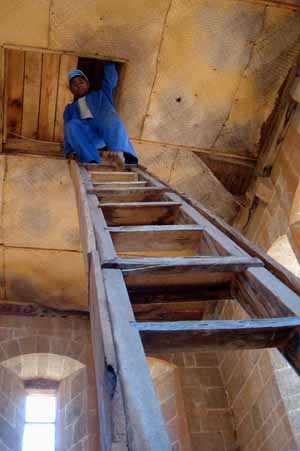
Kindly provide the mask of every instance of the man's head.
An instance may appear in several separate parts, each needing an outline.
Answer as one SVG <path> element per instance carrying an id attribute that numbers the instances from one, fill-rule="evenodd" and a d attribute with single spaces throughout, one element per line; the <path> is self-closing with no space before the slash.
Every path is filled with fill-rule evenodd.
<path id="1" fill-rule="evenodd" d="M 79 69 L 75 69 L 75 70 L 70 71 L 68 75 L 70 89 L 76 99 L 77 99 L 84 96 L 88 94 L 90 86 L 89 83 L 88 79 L 84 73 L 80 70 Z"/>

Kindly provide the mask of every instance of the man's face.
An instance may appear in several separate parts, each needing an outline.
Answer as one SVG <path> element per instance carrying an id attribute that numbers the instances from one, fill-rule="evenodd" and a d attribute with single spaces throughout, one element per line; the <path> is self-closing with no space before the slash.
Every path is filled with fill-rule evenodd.
<path id="1" fill-rule="evenodd" d="M 88 81 L 84 78 L 79 76 L 77 76 L 72 79 L 70 83 L 70 87 L 71 91 L 76 99 L 77 99 L 84 96 L 88 94 L 89 89 L 89 85 Z"/>

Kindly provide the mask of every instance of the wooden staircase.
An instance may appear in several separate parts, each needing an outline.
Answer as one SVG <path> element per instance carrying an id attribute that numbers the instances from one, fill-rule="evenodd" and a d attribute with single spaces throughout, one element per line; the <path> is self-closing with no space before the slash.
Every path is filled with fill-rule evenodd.
<path id="1" fill-rule="evenodd" d="M 190 201 L 155 178 L 142 168 L 126 167 L 122 171 L 109 164 L 79 166 L 73 161 L 71 167 L 77 192 L 81 226 L 90 284 L 90 310 L 95 364 L 97 376 L 102 450 L 116 449 L 166 451 L 171 449 L 160 410 L 150 378 L 144 351 L 164 353 L 200 349 L 245 349 L 277 347 L 300 375 L 299 335 L 300 331 L 300 281 L 239 234 L 198 205 L 194 207 Z M 241 304 L 252 319 L 235 321 L 213 320 L 217 304 L 232 298 Z M 116 394 L 110 398 L 107 374 L 108 370 L 113 370 L 117 377 Z"/>

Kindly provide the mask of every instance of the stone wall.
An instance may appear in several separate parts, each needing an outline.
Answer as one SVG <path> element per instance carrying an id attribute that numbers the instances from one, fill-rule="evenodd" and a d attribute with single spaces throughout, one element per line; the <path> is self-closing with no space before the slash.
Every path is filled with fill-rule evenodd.
<path id="1" fill-rule="evenodd" d="M 0 451 L 21 451 L 24 426 L 25 408 L 25 392 L 23 382 L 12 372 L 8 369 L 0 366 Z"/>
<path id="2" fill-rule="evenodd" d="M 57 428 L 57 451 L 97 450 L 98 444 L 97 425 L 98 427 L 96 384 L 90 344 L 89 321 L 85 318 L 80 318 L 72 316 L 66 318 L 52 317 L 43 317 L 0 316 L 0 438 L 9 448 L 0 447 L 0 451 L 21 451 L 19 444 L 23 434 L 24 414 L 24 399 L 23 380 L 48 379 L 60 382 L 57 397 L 58 405 Z"/>
<path id="3" fill-rule="evenodd" d="M 228 397 L 230 409 L 232 409 L 238 445 L 242 451 L 294 451 L 299 449 L 297 444 L 296 429 L 292 430 L 291 415 L 294 419 L 294 423 L 298 422 L 298 434 L 299 432 L 299 411 L 295 410 L 299 407 L 299 378 L 280 355 L 277 350 L 258 350 L 228 351 L 218 353 L 218 358 L 220 365 L 220 371 Z M 227 301 L 221 315 L 221 319 L 244 319 L 248 317 L 246 313 L 236 301 Z"/>
<path id="4" fill-rule="evenodd" d="M 174 451 L 191 451 L 191 444 L 183 398 L 182 388 L 180 383 L 179 372 L 177 366 L 161 360 L 160 359 L 148 358 L 148 362 L 152 379 L 159 399 L 162 411 L 171 442 Z"/>
<path id="5" fill-rule="evenodd" d="M 183 399 L 193 451 L 231 451 L 238 450 L 236 443 L 232 413 L 228 404 L 226 394 L 218 365 L 217 355 L 213 352 L 196 352 L 188 353 L 164 354 L 156 357 L 172 363 L 177 366 L 180 383 L 183 394 Z M 163 389 L 168 391 L 168 384 Z"/>
<path id="6" fill-rule="evenodd" d="M 98 440 L 97 436 L 98 420 L 96 408 L 97 408 L 97 401 L 94 380 L 89 377 L 86 367 L 79 370 L 62 381 L 59 386 L 57 397 L 57 431 L 56 435 L 57 439 L 57 450 L 62 451 L 80 451 L 85 450 L 94 451 L 98 451 Z"/>

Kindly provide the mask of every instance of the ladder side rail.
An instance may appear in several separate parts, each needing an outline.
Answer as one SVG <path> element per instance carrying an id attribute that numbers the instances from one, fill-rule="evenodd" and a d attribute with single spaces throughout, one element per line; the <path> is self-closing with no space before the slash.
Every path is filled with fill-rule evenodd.
<path id="1" fill-rule="evenodd" d="M 128 422 L 128 433 L 129 449 L 133 451 L 155 451 L 160 450 L 171 451 L 171 446 L 165 423 L 151 377 L 144 350 L 138 330 L 132 326 L 135 319 L 124 280 L 121 271 L 117 269 L 102 269 L 108 306 L 113 327 L 113 335 L 118 361 L 121 383 L 125 400 L 125 410 Z"/>
<path id="2" fill-rule="evenodd" d="M 98 416 L 100 436 L 100 447 L 101 451 L 111 451 L 115 446 L 120 445 L 120 451 L 127 450 L 127 435 L 123 401 L 120 385 L 118 378 L 113 398 L 110 395 L 110 382 L 111 374 L 108 368 L 113 369 L 113 372 L 117 373 L 117 365 L 107 307 L 104 302 L 103 289 L 101 283 L 101 272 L 98 254 L 96 250 L 96 243 L 91 212 L 88 203 L 88 197 L 86 192 L 89 187 L 89 176 L 85 168 L 79 167 L 75 161 L 71 161 L 70 166 L 70 170 L 74 186 L 79 214 L 80 231 L 83 247 L 83 251 L 89 288 L 89 304 L 94 365 L 96 376 L 96 384 L 98 408 Z"/>

